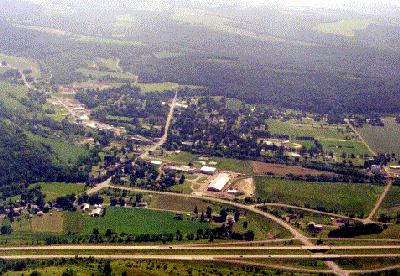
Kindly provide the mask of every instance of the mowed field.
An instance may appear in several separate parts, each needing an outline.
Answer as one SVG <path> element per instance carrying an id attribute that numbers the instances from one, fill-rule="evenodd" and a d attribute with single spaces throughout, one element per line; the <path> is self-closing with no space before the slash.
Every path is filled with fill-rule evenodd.
<path id="1" fill-rule="evenodd" d="M 314 176 L 325 175 L 331 176 L 335 175 L 334 173 L 315 170 L 298 166 L 290 166 L 279 164 L 267 163 L 255 161 L 253 161 L 252 164 L 253 169 L 253 173 L 257 175 L 271 173 L 275 175 L 285 176 L 289 174 L 298 175 L 310 175 Z"/>
<path id="2" fill-rule="evenodd" d="M 130 208 L 122 208 L 108 207 L 104 217 L 96 218 L 90 217 L 87 215 L 84 216 L 84 222 L 85 224 L 84 233 L 91 234 L 96 227 L 101 233 L 105 233 L 108 228 L 119 233 L 136 234 L 159 234 L 170 233 L 175 234 L 178 229 L 183 233 L 195 233 L 200 228 L 204 229 L 209 228 L 208 224 L 198 222 L 185 219 L 183 220 L 174 220 L 175 213 L 166 211 L 161 211 L 148 209 Z"/>
<path id="3" fill-rule="evenodd" d="M 293 181 L 280 178 L 264 177 L 255 177 L 256 185 L 256 196 L 267 202 L 274 202 L 281 203 L 303 207 L 307 207 L 351 216 L 364 217 L 373 207 L 380 194 L 383 190 L 382 186 L 368 184 L 350 183 L 313 182 Z"/>
<path id="4" fill-rule="evenodd" d="M 384 127 L 365 125 L 361 128 L 357 129 L 365 140 L 374 151 L 381 153 L 395 153 L 400 157 L 400 124 L 397 123 L 394 117 L 383 118 Z"/>
<path id="5" fill-rule="evenodd" d="M 80 183 L 74 183 L 54 182 L 49 182 L 45 183 L 38 183 L 32 184 L 32 186 L 36 186 L 36 185 L 41 187 L 42 191 L 46 196 L 46 200 L 48 201 L 52 201 L 61 196 L 64 196 L 69 194 L 73 194 L 77 195 L 85 191 L 85 185 Z"/>

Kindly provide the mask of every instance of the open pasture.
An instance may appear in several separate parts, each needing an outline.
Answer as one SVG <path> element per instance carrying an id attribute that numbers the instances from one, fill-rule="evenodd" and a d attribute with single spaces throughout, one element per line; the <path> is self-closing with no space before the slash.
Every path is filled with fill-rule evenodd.
<path id="1" fill-rule="evenodd" d="M 364 217 L 373 207 L 377 199 L 383 190 L 383 186 L 360 183 L 343 183 L 321 182 L 313 182 L 293 181 L 285 179 L 268 177 L 255 177 L 256 183 L 256 196 L 267 202 L 271 202 L 282 203 L 302 207 L 308 207 L 314 209 L 322 210 L 351 216 Z"/>

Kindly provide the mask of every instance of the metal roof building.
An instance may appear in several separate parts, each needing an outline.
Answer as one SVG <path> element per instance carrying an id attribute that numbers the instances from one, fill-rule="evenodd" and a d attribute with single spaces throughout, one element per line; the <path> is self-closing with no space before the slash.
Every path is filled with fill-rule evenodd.
<path id="1" fill-rule="evenodd" d="M 211 191 L 218 192 L 222 191 L 225 186 L 227 185 L 230 180 L 230 178 L 229 174 L 225 173 L 222 173 L 218 174 L 216 178 L 215 178 L 209 183 L 208 187 L 208 191 Z"/>

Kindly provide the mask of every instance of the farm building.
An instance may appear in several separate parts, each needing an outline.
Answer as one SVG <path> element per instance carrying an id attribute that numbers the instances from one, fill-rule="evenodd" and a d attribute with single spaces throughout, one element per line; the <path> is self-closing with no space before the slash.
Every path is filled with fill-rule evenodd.
<path id="1" fill-rule="evenodd" d="M 229 174 L 225 173 L 220 173 L 212 180 L 211 181 L 208 186 L 208 191 L 218 192 L 222 191 L 225 186 L 227 185 L 230 180 L 230 178 Z"/>
<path id="2" fill-rule="evenodd" d="M 164 170 L 168 171 L 185 172 L 191 174 L 193 174 L 195 170 L 193 167 L 189 166 L 175 166 L 172 165 L 164 167 Z"/>
<path id="3" fill-rule="evenodd" d="M 214 167 L 206 166 L 202 166 L 200 170 L 202 173 L 212 175 L 216 172 L 216 168 Z"/>
<path id="4" fill-rule="evenodd" d="M 156 165 L 160 165 L 164 162 L 158 160 L 154 160 L 150 162 L 151 164 Z"/>
<path id="5" fill-rule="evenodd" d="M 94 209 L 93 209 L 90 215 L 91 216 L 95 217 L 99 217 L 101 215 L 102 209 L 100 208 L 96 208 Z"/>

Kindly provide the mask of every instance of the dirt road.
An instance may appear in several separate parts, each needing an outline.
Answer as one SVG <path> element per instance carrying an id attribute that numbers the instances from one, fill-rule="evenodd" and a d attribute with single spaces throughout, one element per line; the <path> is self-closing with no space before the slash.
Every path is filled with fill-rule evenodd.
<path id="1" fill-rule="evenodd" d="M 375 204 L 374 207 L 369 214 L 367 218 L 363 220 L 363 223 L 371 223 L 373 218 L 377 211 L 380 207 L 387 194 L 390 190 L 392 186 L 393 183 L 392 180 L 387 179 L 387 185 Z"/>

